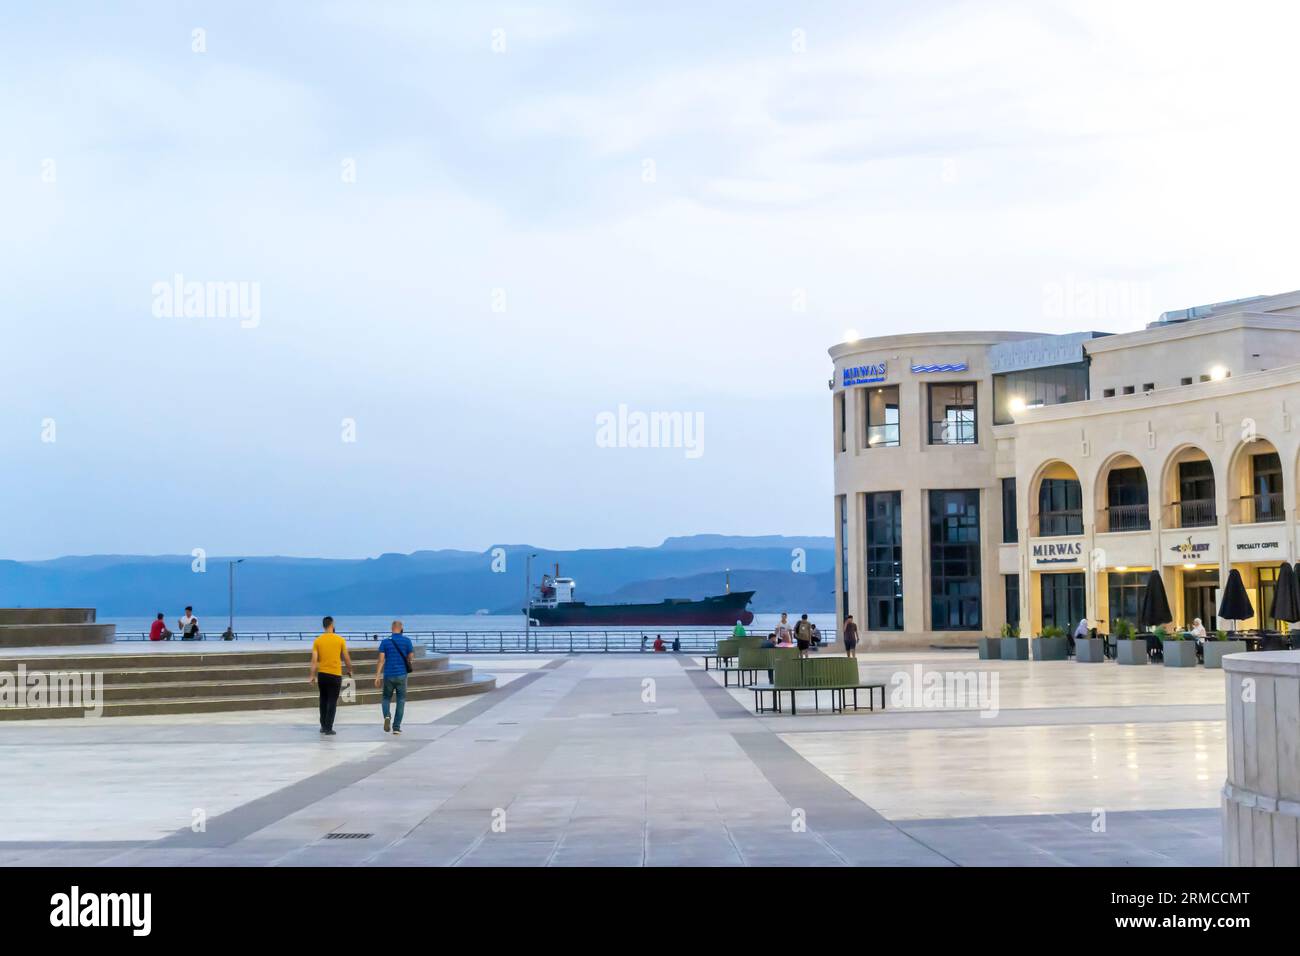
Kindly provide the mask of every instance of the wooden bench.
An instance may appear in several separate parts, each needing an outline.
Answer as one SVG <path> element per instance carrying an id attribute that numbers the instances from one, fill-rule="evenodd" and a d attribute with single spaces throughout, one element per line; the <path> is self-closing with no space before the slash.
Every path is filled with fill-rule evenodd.
<path id="1" fill-rule="evenodd" d="M 848 692 L 852 691 L 853 709 L 859 710 L 858 690 L 865 689 L 869 690 L 868 709 L 874 711 L 875 690 L 880 689 L 881 709 L 885 709 L 885 684 L 881 682 L 863 682 L 860 677 L 856 658 L 836 657 L 813 659 L 783 659 L 775 661 L 773 681 L 769 684 L 756 684 L 751 687 L 755 695 L 755 710 L 757 715 L 768 711 L 763 705 L 765 694 L 772 694 L 772 712 L 781 712 L 781 693 L 788 693 L 790 697 L 790 713 L 797 716 L 797 693 L 811 691 L 814 695 L 814 708 L 820 710 L 820 692 L 826 691 L 830 693 L 832 712 L 842 712 L 846 709 Z"/>

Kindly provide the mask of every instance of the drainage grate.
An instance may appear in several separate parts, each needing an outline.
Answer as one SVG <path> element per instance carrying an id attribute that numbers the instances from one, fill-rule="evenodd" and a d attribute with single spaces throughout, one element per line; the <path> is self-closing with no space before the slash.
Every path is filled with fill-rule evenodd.
<path id="1" fill-rule="evenodd" d="M 373 833 L 345 832 L 332 832 L 326 835 L 325 839 L 366 839 L 372 837 Z"/>

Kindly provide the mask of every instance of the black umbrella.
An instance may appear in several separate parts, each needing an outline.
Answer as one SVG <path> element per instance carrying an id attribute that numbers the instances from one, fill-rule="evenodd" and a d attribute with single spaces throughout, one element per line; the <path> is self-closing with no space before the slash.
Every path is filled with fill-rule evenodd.
<path id="1" fill-rule="evenodd" d="M 1230 571 L 1221 601 L 1218 616 L 1236 622 L 1254 617 L 1254 608 L 1248 596 L 1239 571 L 1235 568 Z"/>
<path id="2" fill-rule="evenodd" d="M 1173 617 L 1160 573 L 1156 570 L 1152 570 L 1148 577 L 1139 614 L 1139 626 L 1144 629 L 1163 624 L 1172 623 Z"/>
<path id="3" fill-rule="evenodd" d="M 1293 623 L 1300 621 L 1300 583 L 1291 564 L 1283 564 L 1278 570 L 1270 616 L 1277 620 Z"/>

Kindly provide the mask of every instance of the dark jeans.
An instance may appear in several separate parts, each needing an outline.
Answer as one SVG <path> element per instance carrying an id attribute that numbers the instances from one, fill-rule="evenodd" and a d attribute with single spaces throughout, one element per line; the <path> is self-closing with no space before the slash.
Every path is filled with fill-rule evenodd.
<path id="1" fill-rule="evenodd" d="M 319 690 L 320 724 L 323 730 L 332 730 L 343 679 L 341 675 L 318 673 L 317 678 Z"/>
<path id="2" fill-rule="evenodd" d="M 396 706 L 392 724 L 394 730 L 400 729 L 403 716 L 407 690 L 407 674 L 393 677 L 385 676 L 382 685 L 382 701 L 381 706 L 382 714 L 386 720 L 390 713 L 390 699 L 396 694 Z"/>

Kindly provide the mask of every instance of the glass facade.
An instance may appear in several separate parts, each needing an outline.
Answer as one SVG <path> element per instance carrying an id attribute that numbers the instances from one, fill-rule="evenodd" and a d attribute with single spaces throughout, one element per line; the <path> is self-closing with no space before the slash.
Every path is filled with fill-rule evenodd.
<path id="1" fill-rule="evenodd" d="M 842 617 L 847 617 L 849 613 L 848 562 L 848 533 L 847 496 L 838 496 L 838 501 L 840 525 L 840 555 L 841 577 L 840 584 Z"/>
<path id="2" fill-rule="evenodd" d="M 1025 370 L 993 375 L 994 423 L 1005 424 L 1014 421 L 1010 408 L 1011 399 L 1020 399 L 1028 405 L 1053 405 L 1067 402 L 1082 401 L 1088 399 L 1088 368 L 1085 362 Z"/>
<path id="3" fill-rule="evenodd" d="M 1081 485 L 1076 479 L 1056 478 L 1045 478 L 1040 481 L 1039 494 L 1039 536 L 1078 535 L 1083 533 Z"/>
<path id="4" fill-rule="evenodd" d="M 900 443 L 899 389 L 897 385 L 872 388 L 866 394 L 866 427 L 865 440 L 867 448 L 884 447 L 897 447 Z"/>
<path id="5" fill-rule="evenodd" d="M 1113 633 L 1117 620 L 1126 620 L 1137 628 L 1148 572 L 1107 572 L 1108 598 L 1109 632 Z"/>
<path id="6" fill-rule="evenodd" d="M 1005 607 L 1006 622 L 1014 627 L 1018 627 L 1020 622 L 1020 597 L 1019 574 L 1004 575 Z"/>
<path id="7" fill-rule="evenodd" d="M 838 422 L 838 448 L 841 453 L 847 451 L 847 425 L 846 412 L 847 404 L 845 391 L 841 391 L 836 396 L 836 415 Z"/>
<path id="8" fill-rule="evenodd" d="M 1069 634 L 1086 614 L 1085 576 L 1083 572 L 1065 572 L 1061 573 L 1044 573 L 1040 575 L 1041 595 L 1041 620 L 1044 627 L 1055 624 Z"/>
<path id="9" fill-rule="evenodd" d="M 979 490 L 931 490 L 929 494 L 931 599 L 931 628 L 938 631 L 957 630 L 978 630 L 981 626 L 981 584 Z"/>
<path id="10" fill-rule="evenodd" d="M 903 584 L 902 575 L 903 545 L 901 511 L 901 492 L 893 491 L 866 494 L 866 579 L 868 618 L 867 626 L 869 630 L 903 630 Z"/>
<path id="11" fill-rule="evenodd" d="M 1016 478 L 1002 478 L 1002 507 L 1003 543 L 1018 543 L 1018 531 L 1016 505 Z"/>
<path id="12" fill-rule="evenodd" d="M 1287 629 L 1286 625 L 1271 616 L 1271 611 L 1276 589 L 1278 575 L 1278 567 L 1257 567 L 1258 583 L 1255 608 L 1263 629 L 1268 630 L 1282 631 Z"/>
<path id="13" fill-rule="evenodd" d="M 1217 515 L 1215 499 L 1215 484 L 1211 462 L 1206 460 L 1180 462 L 1178 466 L 1179 484 L 1179 501 L 1174 512 L 1181 528 L 1211 526 L 1217 523 Z"/>
<path id="14" fill-rule="evenodd" d="M 929 384 L 929 444 L 975 444 L 977 440 L 976 413 L 976 383 Z"/>
<path id="15" fill-rule="evenodd" d="M 1107 530 L 1113 532 L 1143 530 L 1149 530 L 1150 524 L 1147 483 L 1144 470 L 1140 467 L 1112 468 L 1107 477 Z"/>
<path id="16" fill-rule="evenodd" d="M 1251 456 L 1252 481 L 1251 486 L 1252 493 L 1249 499 L 1249 510 L 1242 516 L 1245 521 L 1262 522 L 1283 521 L 1282 469 L 1279 455 L 1274 452 L 1260 454 Z"/>

